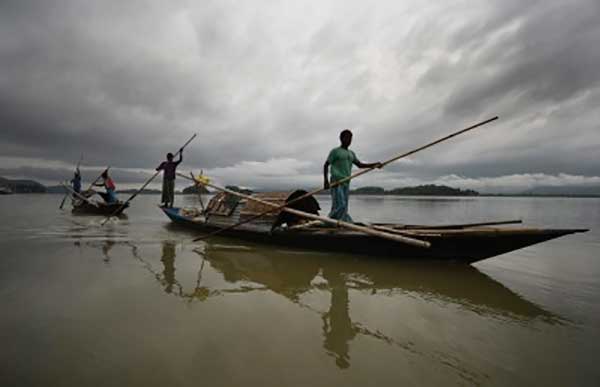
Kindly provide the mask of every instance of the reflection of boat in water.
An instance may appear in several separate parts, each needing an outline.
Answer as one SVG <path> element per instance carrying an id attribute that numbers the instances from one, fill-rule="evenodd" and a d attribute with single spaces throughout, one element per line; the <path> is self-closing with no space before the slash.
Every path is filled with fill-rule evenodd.
<path id="1" fill-rule="evenodd" d="M 471 266 L 439 265 L 432 269 L 431 265 L 412 264 L 398 265 L 392 260 L 367 261 L 353 259 L 349 256 L 288 251 L 265 250 L 255 246 L 230 248 L 226 246 L 207 244 L 203 250 L 195 250 L 203 259 L 197 263 L 197 272 L 192 283 L 183 283 L 181 278 L 189 277 L 190 272 L 177 267 L 176 246 L 175 242 L 165 241 L 161 246 L 159 267 L 146 262 L 134 248 L 134 254 L 154 276 L 165 292 L 190 302 L 194 300 L 201 301 L 230 294 L 240 294 L 263 291 L 268 291 L 282 296 L 301 308 L 310 310 L 321 318 L 323 349 L 334 358 L 338 368 L 350 367 L 350 344 L 357 335 L 366 336 L 413 351 L 409 343 L 399 342 L 378 330 L 352 320 L 350 310 L 357 291 L 368 297 L 406 296 L 428 303 L 438 303 L 445 308 L 451 305 L 487 318 L 520 324 L 536 321 L 552 324 L 561 323 L 561 318 L 524 299 L 501 284 Z M 329 307 L 312 307 L 308 298 L 329 293 Z M 202 283 L 202 271 L 210 270 L 213 286 Z M 226 284 L 215 281 L 214 272 L 220 273 Z"/>
<path id="2" fill-rule="evenodd" d="M 472 266 L 440 265 L 435 266 L 418 264 L 396 265 L 393 260 L 384 260 L 372 261 L 352 259 L 345 255 L 318 254 L 302 252 L 250 249 L 235 250 L 216 247 L 208 244 L 203 256 L 213 267 L 222 272 L 225 279 L 230 282 L 249 281 L 261 284 L 293 301 L 298 300 L 301 294 L 320 285 L 312 283 L 316 276 L 320 275 L 331 285 L 368 292 L 393 291 L 401 293 L 414 293 L 425 298 L 437 301 L 454 303 L 474 312 L 490 315 L 503 316 L 512 319 L 531 319 L 540 317 L 555 318 L 552 314 L 531 303 Z"/>
<path id="3" fill-rule="evenodd" d="M 379 231 L 425 241 L 431 244 L 428 249 L 338 227 L 323 226 L 314 222 L 303 223 L 296 217 L 287 213 L 275 211 L 272 215 L 266 216 L 235 228 L 223 231 L 222 235 L 248 241 L 302 249 L 421 260 L 425 259 L 471 263 L 573 233 L 588 231 L 583 229 L 544 229 L 521 227 L 494 227 L 478 225 L 436 226 L 416 226 L 396 224 L 379 224 L 371 225 Z M 204 211 L 191 208 L 160 208 L 177 225 L 207 233 L 225 228 L 264 212 L 271 208 L 247 199 L 242 200 L 229 194 L 219 193 L 213 197 Z M 281 205 L 303 194 L 304 190 L 291 193 L 263 193 L 254 195 L 259 199 Z M 319 206 L 313 196 L 293 204 L 291 208 L 318 215 Z"/>
<path id="4" fill-rule="evenodd" d="M 330 295 L 330 305 L 326 312 L 315 310 L 322 317 L 323 346 L 327 353 L 334 357 L 338 368 L 350 367 L 350 342 L 358 335 L 367 336 L 412 350 L 407 343 L 399 343 L 379 331 L 352 320 L 350 312 L 351 300 L 351 291 L 359 291 L 369 296 L 382 295 L 403 295 L 415 296 L 430 302 L 457 305 L 461 308 L 485 316 L 520 323 L 541 319 L 548 323 L 559 323 L 561 319 L 526 300 L 471 266 L 439 265 L 432 269 L 431 265 L 396 265 L 393 260 L 376 261 L 352 260 L 349 256 L 316 254 L 254 249 L 233 251 L 208 245 L 202 255 L 213 268 L 221 272 L 228 282 L 257 283 L 301 306 L 313 309 L 302 301 L 302 295 L 317 289 L 328 291 Z"/>

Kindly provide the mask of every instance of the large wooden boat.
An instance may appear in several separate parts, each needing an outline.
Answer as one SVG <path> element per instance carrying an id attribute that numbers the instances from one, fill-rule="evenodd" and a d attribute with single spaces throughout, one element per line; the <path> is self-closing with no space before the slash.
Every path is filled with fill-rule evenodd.
<path id="1" fill-rule="evenodd" d="M 327 226 L 317 222 L 307 222 L 288 213 L 279 211 L 232 229 L 224 231 L 221 235 L 254 242 L 305 249 L 337 252 L 394 258 L 421 260 L 426 259 L 467 263 L 472 263 L 535 244 L 570 234 L 589 231 L 585 229 L 548 229 L 508 226 L 490 226 L 473 224 L 448 226 L 431 226 L 379 223 L 369 225 L 388 232 L 402 235 L 429 242 L 431 246 L 427 248 L 420 247 L 380 238 L 359 232 L 336 227 Z M 220 193 L 211 199 L 206 209 L 201 211 L 195 208 L 160 208 L 176 224 L 205 233 L 209 233 L 237 223 L 239 221 L 265 211 L 268 207 L 254 201 L 244 200 L 225 193 Z M 259 199 L 278 204 L 282 204 L 302 195 L 305 191 L 297 191 L 290 193 L 263 193 L 255 195 Z M 319 204 L 312 196 L 299 202 L 293 203 L 290 207 L 306 212 L 318 214 Z"/>

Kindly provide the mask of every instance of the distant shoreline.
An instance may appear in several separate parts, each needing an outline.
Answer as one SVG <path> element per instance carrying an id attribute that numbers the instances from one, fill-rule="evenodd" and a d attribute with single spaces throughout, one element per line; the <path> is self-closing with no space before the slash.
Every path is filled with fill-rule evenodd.
<path id="1" fill-rule="evenodd" d="M 438 197 L 461 198 L 493 197 L 500 197 L 543 198 L 600 198 L 600 195 L 567 194 L 560 195 L 554 194 L 517 194 L 519 193 L 511 194 L 491 194 L 481 193 L 478 195 L 451 195 L 429 194 L 400 194 L 388 193 L 380 194 L 351 192 L 350 196 L 379 196 L 402 197 Z M 321 192 L 315 196 L 321 196 L 330 195 L 328 192 Z"/>
<path id="2" fill-rule="evenodd" d="M 533 189 L 529 191 L 517 193 L 482 193 L 468 189 L 462 189 L 441 185 L 429 184 L 425 185 L 401 187 L 388 190 L 381 187 L 373 186 L 360 187 L 350 191 L 350 195 L 373 196 L 420 197 L 507 197 L 530 198 L 600 198 L 600 193 L 596 193 L 596 187 L 586 189 L 589 193 L 584 192 L 578 193 L 573 192 L 540 192 L 542 189 Z M 66 191 L 63 186 L 45 186 L 33 180 L 11 180 L 0 177 L 0 187 L 6 187 L 2 193 L 6 195 L 28 193 L 43 193 L 64 195 Z M 176 195 L 195 194 L 196 187 L 190 186 L 181 191 L 176 191 Z M 161 195 L 161 190 L 148 188 L 139 193 L 146 195 Z M 138 189 L 125 189 L 117 191 L 117 194 L 134 194 Z M 321 191 L 317 195 L 329 195 L 329 191 Z M 257 189 L 253 192 L 266 192 L 270 190 Z M 227 186 L 231 189 L 240 190 L 237 186 Z M 562 190 L 567 191 L 567 187 L 557 187 Z M 203 192 L 203 194 L 211 194 L 215 192 Z M 550 190 L 546 186 L 545 191 Z M 290 189 L 281 191 L 293 191 Z"/>
<path id="3" fill-rule="evenodd" d="M 454 198 L 466 198 L 489 197 L 504 197 L 527 198 L 600 198 L 600 195 L 580 195 L 576 194 L 566 195 L 545 195 L 539 194 L 535 195 L 519 194 L 488 194 L 482 193 L 476 196 L 460 195 L 437 195 L 433 194 L 429 195 L 403 194 L 375 194 L 351 193 L 351 196 L 377 196 L 400 197 L 423 197 Z M 40 192 L 36 193 L 24 193 L 27 194 L 40 194 L 59 195 L 63 195 L 66 193 L 56 192 L 47 192 L 43 193 Z M 176 195 L 198 195 L 194 193 L 175 192 Z M 161 192 L 143 192 L 144 195 L 157 195 Z M 317 196 L 329 196 L 329 192 L 322 192 L 315 195 Z M 131 192 L 117 192 L 117 194 L 126 194 Z M 209 192 L 205 195 L 215 194 L 215 192 Z M 22 192 L 15 195 L 23 194 Z M 261 190 L 256 192 L 262 192 Z"/>

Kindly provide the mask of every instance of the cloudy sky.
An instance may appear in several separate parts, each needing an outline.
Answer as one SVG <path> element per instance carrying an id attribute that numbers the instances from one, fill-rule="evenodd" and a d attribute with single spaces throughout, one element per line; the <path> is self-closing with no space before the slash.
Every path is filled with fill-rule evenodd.
<path id="1" fill-rule="evenodd" d="M 337 146 L 340 129 L 351 128 L 355 134 L 352 148 L 364 162 L 383 160 L 497 114 L 501 120 L 356 180 L 352 186 L 379 185 L 389 188 L 422 183 L 440 183 L 486 191 L 528 188 L 535 185 L 600 184 L 600 4 L 597 0 L 491 1 L 234 1 L 107 1 L 1 0 L 0 9 L 0 176 L 33 178 L 50 185 L 69 177 L 82 152 L 84 177 L 91 178 L 102 166 L 111 165 L 119 186 L 133 186 L 144 180 L 169 150 L 175 152 L 194 132 L 199 136 L 186 150 L 181 171 L 203 171 L 221 183 L 267 188 L 314 187 L 321 183 L 322 165 L 330 149 Z"/>

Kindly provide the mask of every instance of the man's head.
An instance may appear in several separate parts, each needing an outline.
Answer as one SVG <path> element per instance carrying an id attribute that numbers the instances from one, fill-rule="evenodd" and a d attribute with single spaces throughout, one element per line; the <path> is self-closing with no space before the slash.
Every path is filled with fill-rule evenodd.
<path id="1" fill-rule="evenodd" d="M 352 139 L 352 132 L 348 129 L 344 129 L 340 134 L 340 139 L 342 147 L 346 148 L 350 146 Z"/>
<path id="2" fill-rule="evenodd" d="M 173 154 L 169 152 L 168 154 L 167 152 L 167 157 L 166 155 L 168 161 L 172 161 L 174 156 Z"/>
<path id="3" fill-rule="evenodd" d="M 108 171 L 105 170 L 101 175 L 101 176 L 103 179 L 107 179 L 108 177 Z"/>

